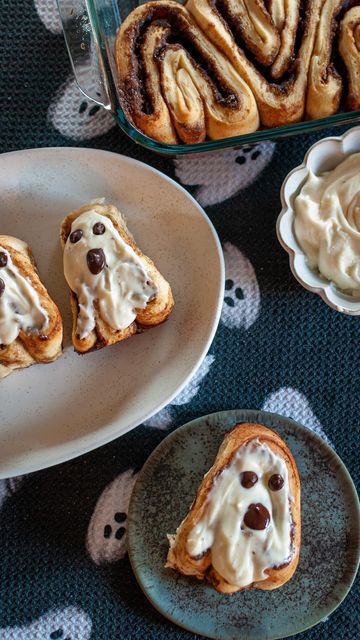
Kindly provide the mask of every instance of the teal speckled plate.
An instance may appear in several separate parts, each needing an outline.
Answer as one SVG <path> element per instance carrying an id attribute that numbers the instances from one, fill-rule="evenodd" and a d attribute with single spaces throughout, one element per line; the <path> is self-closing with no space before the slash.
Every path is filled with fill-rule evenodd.
<path id="1" fill-rule="evenodd" d="M 343 463 L 330 447 L 316 434 L 291 420 L 277 415 L 258 411 L 234 410 L 211 414 L 193 421 L 177 429 L 161 442 L 145 464 L 136 483 L 130 506 L 128 521 L 128 544 L 131 563 L 137 579 L 145 594 L 157 610 L 173 622 L 195 633 L 219 640 L 272 640 L 296 634 L 318 623 L 334 611 L 348 593 L 356 574 L 359 558 L 360 507 L 355 488 Z M 229 596 L 219 594 L 207 584 L 164 568 L 168 547 L 166 534 L 174 532 L 189 509 L 202 477 L 212 464 L 226 430 L 242 421 L 259 422 L 275 429 L 289 446 L 296 460 L 301 480 L 302 502 L 302 542 L 299 566 L 292 579 L 276 591 L 248 590 Z"/>

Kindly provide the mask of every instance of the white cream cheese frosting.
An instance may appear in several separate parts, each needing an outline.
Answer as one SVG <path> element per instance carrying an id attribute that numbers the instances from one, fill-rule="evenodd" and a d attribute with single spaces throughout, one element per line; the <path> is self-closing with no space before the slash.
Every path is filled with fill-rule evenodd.
<path id="1" fill-rule="evenodd" d="M 0 266 L 0 286 L 0 345 L 10 345 L 18 336 L 20 331 L 29 332 L 43 332 L 47 329 L 49 320 L 46 310 L 42 307 L 38 293 L 32 285 L 29 279 L 24 277 L 12 260 L 9 252 L 0 245 Z"/>
<path id="2" fill-rule="evenodd" d="M 306 180 L 294 202 L 295 221 L 294 226 L 295 235 L 300 245 L 307 257 L 310 268 L 317 270 L 340 289 L 352 295 L 360 296 L 360 152 L 349 156 L 333 170 L 318 176 L 310 172 Z"/>
<path id="3" fill-rule="evenodd" d="M 100 316 L 113 330 L 126 329 L 136 318 L 136 309 L 144 309 L 149 301 L 156 295 L 157 290 L 142 262 L 133 249 L 123 239 L 109 218 L 98 213 L 94 210 L 89 210 L 75 219 L 64 249 L 64 274 L 70 288 L 76 295 L 79 307 L 77 329 L 80 339 L 86 338 L 95 327 L 94 303 L 97 303 Z M 91 253 L 96 262 L 91 261 Z M 93 232 L 95 227 L 99 233 Z"/>
<path id="4" fill-rule="evenodd" d="M 244 587 L 267 578 L 266 569 L 277 567 L 290 562 L 293 554 L 292 543 L 292 521 L 287 467 L 283 459 L 275 454 L 267 445 L 255 439 L 239 448 L 230 464 L 217 478 L 210 493 L 202 516 L 190 533 L 187 540 L 187 552 L 193 557 L 200 556 L 210 549 L 212 566 L 229 584 Z M 256 507 L 269 516 L 264 529 L 256 529 L 249 525 L 249 513 L 253 514 Z M 256 473 L 257 481 L 247 489 L 244 485 L 244 472 Z M 269 479 L 276 477 L 279 483 L 279 475 L 284 483 L 278 490 L 272 490 L 269 486 Z"/>

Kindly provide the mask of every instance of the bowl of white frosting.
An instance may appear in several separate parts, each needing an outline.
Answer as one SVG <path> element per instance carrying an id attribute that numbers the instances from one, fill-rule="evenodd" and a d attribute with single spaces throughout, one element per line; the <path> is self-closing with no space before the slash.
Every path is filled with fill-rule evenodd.
<path id="1" fill-rule="evenodd" d="M 352 315 L 360 315 L 360 127 L 355 127 L 342 136 L 325 138 L 314 144 L 308 151 L 302 164 L 291 171 L 286 178 L 281 189 L 282 210 L 277 221 L 277 234 L 280 242 L 289 255 L 291 269 L 296 279 L 307 289 L 320 295 L 327 304 L 338 311 Z"/>

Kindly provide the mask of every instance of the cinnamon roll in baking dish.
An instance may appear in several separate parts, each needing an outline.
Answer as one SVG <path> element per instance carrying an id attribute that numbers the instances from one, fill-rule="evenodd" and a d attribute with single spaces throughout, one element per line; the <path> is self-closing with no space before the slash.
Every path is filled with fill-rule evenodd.
<path id="1" fill-rule="evenodd" d="M 349 109 L 360 108 L 360 1 L 338 0 L 188 0 L 185 7 L 171 0 L 157 0 L 138 7 L 128 16 L 118 32 L 115 51 L 121 100 L 126 115 L 142 132 L 158 140 L 169 143 L 197 143 L 209 138 L 216 139 L 252 132 L 260 126 L 273 127 L 299 121 L 304 118 L 318 118 L 332 115 L 340 109 L 343 99 Z"/>
<path id="2" fill-rule="evenodd" d="M 186 143 L 194 143 L 204 141 L 206 136 L 216 139 L 256 130 L 259 124 L 258 110 L 252 91 L 230 62 L 199 28 L 186 8 L 179 4 L 168 0 L 148 3 L 135 9 L 124 22 L 119 32 L 116 43 L 116 58 L 124 110 L 137 127 L 153 138 L 170 143 L 175 143 L 179 140 Z"/>

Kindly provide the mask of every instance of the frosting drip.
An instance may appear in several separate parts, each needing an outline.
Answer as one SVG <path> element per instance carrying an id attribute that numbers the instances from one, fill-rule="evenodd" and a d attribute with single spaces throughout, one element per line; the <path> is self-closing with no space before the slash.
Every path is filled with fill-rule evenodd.
<path id="1" fill-rule="evenodd" d="M 343 290 L 354 295 L 360 296 L 360 152 L 349 156 L 333 170 L 320 176 L 310 173 L 294 203 L 295 215 L 294 231 L 297 239 L 308 259 L 309 265 L 312 269 L 316 269 L 324 276 Z"/>
<path id="2" fill-rule="evenodd" d="M 79 308 L 77 323 L 77 329 L 80 339 L 86 338 L 95 327 L 94 303 L 97 305 L 100 317 L 114 330 L 121 330 L 129 327 L 136 317 L 136 310 L 145 308 L 147 304 L 156 294 L 157 290 L 143 266 L 142 262 L 135 252 L 122 238 L 110 219 L 97 213 L 94 209 L 82 214 L 74 220 L 64 251 L 64 269 L 65 277 L 71 289 L 76 295 Z"/>
<path id="3" fill-rule="evenodd" d="M 289 492 L 288 474 L 285 462 L 266 445 L 257 440 L 253 440 L 240 448 L 230 464 L 217 478 L 209 495 L 202 517 L 189 534 L 187 541 L 187 551 L 193 557 L 200 556 L 210 548 L 212 566 L 230 584 L 242 587 L 266 579 L 266 569 L 277 567 L 290 562 L 293 553 L 291 532 L 292 524 L 290 504 L 292 498 Z M 273 475 L 280 475 L 284 481 L 281 489 L 271 490 L 268 482 Z M 257 475 L 257 481 L 247 488 L 244 484 L 244 474 L 250 472 Z"/>
<path id="4" fill-rule="evenodd" d="M 19 270 L 13 262 L 9 253 L 6 249 L 0 246 L 0 253 L 1 257 L 0 268 L 0 345 L 10 345 L 18 336 L 20 331 L 29 332 L 42 332 L 47 330 L 49 320 L 47 312 L 41 305 L 39 296 L 29 280 L 21 274 Z"/>

